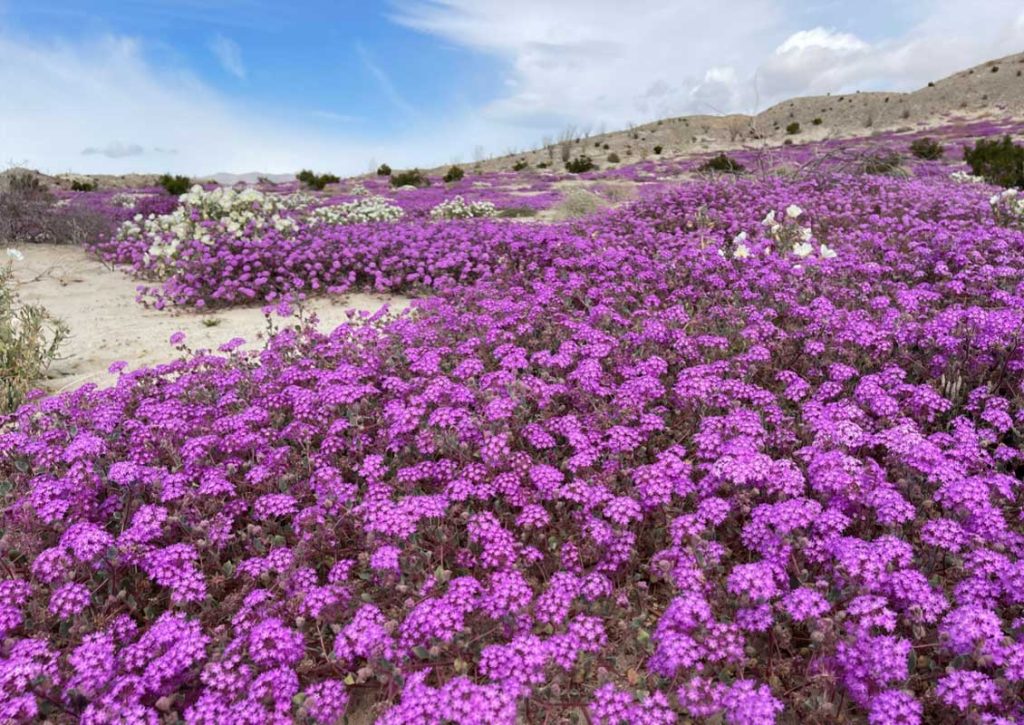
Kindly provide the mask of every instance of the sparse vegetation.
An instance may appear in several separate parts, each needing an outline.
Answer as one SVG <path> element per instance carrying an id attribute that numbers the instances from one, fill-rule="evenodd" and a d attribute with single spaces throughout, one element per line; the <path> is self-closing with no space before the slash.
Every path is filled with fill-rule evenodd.
<path id="1" fill-rule="evenodd" d="M 786 133 L 790 135 L 794 135 L 800 133 L 801 129 L 801 124 L 795 121 L 790 123 L 786 127 Z"/>
<path id="2" fill-rule="evenodd" d="M 660 145 L 655 145 L 653 148 L 653 153 L 659 156 L 662 152 L 664 148 Z"/>
<path id="3" fill-rule="evenodd" d="M 521 158 L 517 160 L 513 166 L 513 171 L 519 172 L 529 168 L 530 164 L 526 160 L 525 158 Z"/>
<path id="4" fill-rule="evenodd" d="M 812 120 L 812 125 L 818 126 L 823 124 L 823 119 L 819 117 L 817 117 Z"/>
<path id="5" fill-rule="evenodd" d="M 327 185 L 340 182 L 340 178 L 336 175 L 329 173 L 317 174 L 310 170 L 306 169 L 299 172 L 295 177 L 309 189 L 320 191 L 324 189 Z"/>
<path id="6" fill-rule="evenodd" d="M 741 164 L 722 152 L 701 164 L 698 170 L 706 173 L 711 172 L 738 174 L 744 171 L 745 167 Z"/>
<path id="7" fill-rule="evenodd" d="M 72 181 L 71 186 L 71 191 L 82 192 L 91 192 L 97 190 L 97 185 L 95 181 L 82 181 L 77 179 Z"/>
<path id="8" fill-rule="evenodd" d="M 607 206 L 608 202 L 600 196 L 584 188 L 573 188 L 566 193 L 562 201 L 555 208 L 555 213 L 558 218 L 567 219 L 576 219 L 588 216 Z"/>
<path id="9" fill-rule="evenodd" d="M 42 377 L 51 363 L 58 357 L 60 348 L 69 333 L 66 324 L 54 318 L 42 306 L 22 304 L 16 295 L 11 262 L 0 264 L 0 414 L 11 413 L 22 403 L 25 395 Z M 9 256 L 15 259 L 21 255 L 12 251 Z"/>
<path id="10" fill-rule="evenodd" d="M 939 160 L 944 154 L 944 148 L 940 142 L 933 138 L 929 137 L 924 137 L 913 141 L 910 145 L 910 151 L 916 157 L 925 160 Z"/>
<path id="11" fill-rule="evenodd" d="M 0 192 L 0 242 L 9 244 L 28 243 L 84 244 L 112 234 L 114 224 L 108 215 L 89 206 L 69 205 L 58 205 L 54 197 L 38 177 L 27 171 L 16 171 L 7 175 L 5 186 Z"/>
<path id="12" fill-rule="evenodd" d="M 419 188 L 429 186 L 430 184 L 429 178 L 417 168 L 390 174 L 390 185 L 395 188 L 406 186 L 411 186 Z"/>
<path id="13" fill-rule="evenodd" d="M 525 218 L 537 216 L 538 210 L 532 207 L 526 206 L 517 206 L 515 207 L 510 207 L 499 210 L 497 214 L 498 218 Z"/>
<path id="14" fill-rule="evenodd" d="M 179 196 L 187 192 L 193 184 L 191 180 L 188 176 L 164 174 L 159 178 L 157 183 L 169 194 L 175 196 Z"/>
<path id="15" fill-rule="evenodd" d="M 607 163 L 619 163 L 621 160 L 618 154 L 614 152 L 612 152 L 607 155 Z"/>
<path id="16" fill-rule="evenodd" d="M 390 176 L 392 172 L 391 168 L 387 163 L 383 163 L 376 169 L 376 176 Z"/>
<path id="17" fill-rule="evenodd" d="M 866 155 L 860 164 L 860 171 L 867 174 L 884 175 L 891 175 L 900 173 L 902 169 L 902 158 L 898 152 L 892 151 L 877 151 Z"/>
<path id="18" fill-rule="evenodd" d="M 592 159 L 588 156 L 584 154 L 578 156 L 565 163 L 565 170 L 570 173 L 577 174 L 583 173 L 594 170 L 597 168 Z"/>
<path id="19" fill-rule="evenodd" d="M 447 171 L 443 177 L 443 181 L 446 183 L 452 183 L 457 182 L 463 179 L 465 175 L 464 169 L 457 165 L 452 165 Z"/>
<path id="20" fill-rule="evenodd" d="M 964 150 L 964 159 L 971 169 L 973 175 L 982 177 L 989 183 L 1005 187 L 1024 187 L 1024 147 L 1014 144 L 1008 134 L 998 140 L 979 139 L 973 147 Z"/>

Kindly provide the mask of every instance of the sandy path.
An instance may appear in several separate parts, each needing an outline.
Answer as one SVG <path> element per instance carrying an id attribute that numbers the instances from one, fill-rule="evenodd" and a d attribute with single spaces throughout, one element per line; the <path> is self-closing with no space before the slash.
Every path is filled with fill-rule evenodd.
<path id="1" fill-rule="evenodd" d="M 19 298 L 26 303 L 42 305 L 69 324 L 71 335 L 62 350 L 62 358 L 51 366 L 45 386 L 55 392 L 71 389 L 89 381 L 102 385 L 114 383 L 115 378 L 106 370 L 113 361 L 126 360 L 131 368 L 168 361 L 177 355 L 168 342 L 175 331 L 184 331 L 191 348 L 212 348 L 235 337 L 242 337 L 251 344 L 258 344 L 257 337 L 266 330 L 266 322 L 259 306 L 229 309 L 198 313 L 185 311 L 148 309 L 135 302 L 137 282 L 120 271 L 108 269 L 77 247 L 53 245 L 25 245 L 20 247 L 25 259 L 13 263 Z M 346 320 L 346 309 L 377 311 L 385 303 L 396 312 L 410 304 L 408 298 L 380 295 L 353 294 L 342 296 L 317 298 L 308 302 L 306 308 L 318 314 L 321 329 L 332 329 Z"/>

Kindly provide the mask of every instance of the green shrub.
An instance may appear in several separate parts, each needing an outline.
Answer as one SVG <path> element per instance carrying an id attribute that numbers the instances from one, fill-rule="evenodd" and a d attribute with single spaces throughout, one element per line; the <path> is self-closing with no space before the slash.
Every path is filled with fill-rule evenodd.
<path id="1" fill-rule="evenodd" d="M 500 218 L 525 218 L 537 216 L 538 210 L 532 207 L 524 206 L 517 206 L 500 209 L 497 215 Z"/>
<path id="2" fill-rule="evenodd" d="M 1008 134 L 999 140 L 979 139 L 973 147 L 964 150 L 964 159 L 971 169 L 973 175 L 983 177 L 987 182 L 1005 187 L 1024 187 L 1024 147 L 1014 144 Z"/>
<path id="3" fill-rule="evenodd" d="M 944 155 L 944 147 L 936 140 L 930 137 L 925 137 L 913 141 L 910 145 L 910 151 L 915 157 L 926 160 L 938 160 Z"/>
<path id="4" fill-rule="evenodd" d="M 607 161 L 610 163 L 619 163 L 621 159 L 617 153 L 612 152 L 607 155 Z"/>
<path id="5" fill-rule="evenodd" d="M 192 185 L 191 179 L 187 176 L 164 174 L 158 179 L 158 185 L 164 188 L 167 193 L 175 196 L 179 196 L 187 192 Z"/>
<path id="6" fill-rule="evenodd" d="M 860 164 L 860 169 L 863 173 L 872 174 L 894 174 L 899 172 L 902 167 L 902 158 L 898 152 L 892 151 L 884 151 L 867 155 Z"/>
<path id="7" fill-rule="evenodd" d="M 0 413 L 11 413 L 21 404 L 25 395 L 40 379 L 57 355 L 69 332 L 65 323 L 54 318 L 41 306 L 21 304 L 14 291 L 13 275 L 10 265 L 0 266 Z"/>
<path id="8" fill-rule="evenodd" d="M 549 163 L 547 162 L 542 161 L 537 164 L 537 168 L 540 169 L 544 169 L 549 167 Z"/>
<path id="9" fill-rule="evenodd" d="M 709 159 L 699 166 L 699 171 L 704 172 L 714 172 L 738 174 L 743 172 L 745 167 L 741 164 L 728 156 L 723 152 Z"/>
<path id="10" fill-rule="evenodd" d="M 610 147 L 608 143 L 604 143 L 602 146 L 603 150 L 609 150 Z"/>
<path id="11" fill-rule="evenodd" d="M 595 169 L 596 167 L 591 158 L 586 155 L 581 155 L 565 163 L 565 167 L 567 172 L 577 174 L 584 173 Z"/>
<path id="12" fill-rule="evenodd" d="M 662 152 L 663 148 L 661 145 L 655 145 L 653 148 L 653 153 L 659 156 Z"/>
<path id="13" fill-rule="evenodd" d="M 430 185 L 429 179 L 418 168 L 390 174 L 390 185 L 396 188 L 404 186 L 424 187 Z"/>
<path id="14" fill-rule="evenodd" d="M 390 176 L 392 172 L 391 167 L 385 163 L 383 163 L 377 168 L 376 175 L 381 176 Z"/>
<path id="15" fill-rule="evenodd" d="M 801 127 L 799 122 L 793 122 L 789 123 L 786 127 L 786 133 L 790 135 L 794 135 L 800 133 Z"/>
<path id="16" fill-rule="evenodd" d="M 513 171 L 520 172 L 530 167 L 529 163 L 524 159 L 518 159 L 513 166 Z"/>
<path id="17" fill-rule="evenodd" d="M 329 184 L 340 182 L 340 178 L 336 175 L 330 173 L 316 174 L 310 170 L 306 169 L 299 172 L 295 177 L 309 188 L 317 191 L 322 190 Z"/>
<path id="18" fill-rule="evenodd" d="M 818 126 L 823 124 L 823 119 L 819 117 L 817 117 L 812 120 L 812 125 Z"/>
<path id="19" fill-rule="evenodd" d="M 442 180 L 446 183 L 451 183 L 459 181 L 463 179 L 465 175 L 464 170 L 455 164 L 448 169 Z"/>
<path id="20" fill-rule="evenodd" d="M 71 190 L 78 192 L 91 192 L 97 190 L 97 183 L 93 181 L 87 181 L 73 180 L 71 184 Z"/>

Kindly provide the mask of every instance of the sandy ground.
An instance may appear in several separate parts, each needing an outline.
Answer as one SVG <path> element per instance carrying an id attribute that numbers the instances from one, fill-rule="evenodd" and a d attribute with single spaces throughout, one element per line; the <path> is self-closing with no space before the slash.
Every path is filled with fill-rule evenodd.
<path id="1" fill-rule="evenodd" d="M 89 381 L 102 385 L 112 384 L 117 379 L 106 370 L 112 362 L 123 360 L 132 368 L 168 361 L 177 354 L 168 341 L 175 331 L 185 332 L 191 348 L 213 348 L 233 338 L 244 338 L 251 346 L 260 344 L 258 336 L 266 330 L 266 320 L 259 306 L 229 309 L 200 313 L 184 311 L 147 309 L 135 301 L 137 282 L 118 270 L 110 270 L 77 247 L 52 245 L 25 245 L 19 248 L 25 259 L 13 263 L 19 298 L 25 303 L 41 305 L 68 324 L 72 333 L 62 349 L 62 358 L 51 366 L 44 387 L 56 392 L 71 389 Z M 386 304 L 396 313 L 409 304 L 410 299 L 394 296 L 353 294 L 344 296 L 315 298 L 306 304 L 306 309 L 316 313 L 324 330 L 332 329 L 346 320 L 346 309 L 375 311 Z M 288 324 L 281 317 L 278 324 Z"/>

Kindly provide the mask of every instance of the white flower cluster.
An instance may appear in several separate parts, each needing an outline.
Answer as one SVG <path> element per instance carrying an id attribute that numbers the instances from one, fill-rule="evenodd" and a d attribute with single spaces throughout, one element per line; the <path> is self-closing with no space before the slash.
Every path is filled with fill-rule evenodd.
<path id="1" fill-rule="evenodd" d="M 768 213 L 762 223 L 768 230 L 769 235 L 781 245 L 790 245 L 792 253 L 796 256 L 802 258 L 808 257 L 814 253 L 815 249 L 812 243 L 813 237 L 812 229 L 808 226 L 804 226 L 798 221 L 803 214 L 803 210 L 795 204 L 791 204 L 786 208 L 784 218 L 780 221 L 776 221 L 774 209 Z M 827 259 L 835 258 L 838 254 L 825 244 L 819 244 L 818 251 L 821 257 Z"/>
<path id="2" fill-rule="evenodd" d="M 391 203 L 387 198 L 379 196 L 370 196 L 342 204 L 323 206 L 313 209 L 309 216 L 310 222 L 333 225 L 339 225 L 374 222 L 391 222 L 400 219 L 404 214 L 402 208 Z"/>
<path id="3" fill-rule="evenodd" d="M 431 210 L 430 217 L 435 220 L 448 219 L 460 219 L 486 217 L 493 217 L 497 215 L 497 208 L 492 202 L 480 201 L 470 203 L 466 202 L 462 196 L 456 196 L 440 203 Z"/>
<path id="4" fill-rule="evenodd" d="M 111 199 L 111 203 L 126 209 L 134 207 L 141 195 L 134 194 L 132 193 L 122 192 L 114 195 Z"/>
<path id="5" fill-rule="evenodd" d="M 955 171 L 949 175 L 949 178 L 956 183 L 984 183 L 985 179 L 980 176 L 976 176 L 963 171 Z"/>
<path id="6" fill-rule="evenodd" d="M 169 214 L 144 217 L 140 214 L 122 224 L 117 231 L 117 240 L 143 239 L 151 243 L 148 252 L 151 257 L 174 258 L 182 242 L 193 239 L 212 245 L 216 235 L 228 234 L 240 239 L 251 233 L 274 229 L 284 234 L 292 233 L 297 227 L 297 220 L 283 212 L 301 208 L 309 204 L 311 197 L 299 194 L 285 196 L 269 194 L 250 188 L 239 191 L 222 188 L 206 191 L 198 184 L 180 198 L 180 206 Z"/>
<path id="7" fill-rule="evenodd" d="M 1024 197 L 1017 188 L 1010 188 L 990 197 L 990 204 L 997 222 L 1003 225 L 1019 225 L 1024 224 Z"/>
<path id="8" fill-rule="evenodd" d="M 355 183 L 351 188 L 348 193 L 353 196 L 369 196 L 371 192 L 361 183 Z"/>
<path id="9" fill-rule="evenodd" d="M 767 228 L 768 236 L 782 247 L 789 246 L 793 254 L 800 258 L 806 258 L 814 253 L 812 228 L 803 226 L 797 221 L 803 214 L 803 210 L 794 203 L 787 207 L 783 220 L 777 220 L 774 210 L 770 211 L 762 221 L 762 225 Z M 736 259 L 745 259 L 751 257 L 751 249 L 747 244 L 748 236 L 745 230 L 732 239 L 732 257 Z M 837 253 L 825 244 L 819 244 L 818 254 L 825 259 L 837 258 Z M 768 245 L 763 250 L 766 255 L 772 253 L 772 246 Z M 718 250 L 721 256 L 726 256 L 724 250 Z"/>

